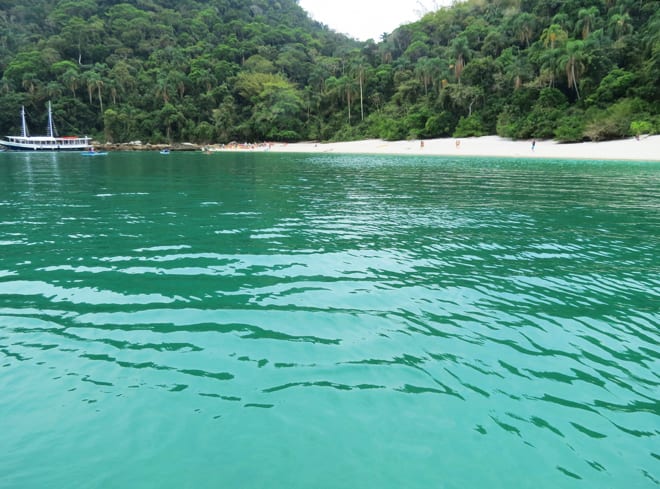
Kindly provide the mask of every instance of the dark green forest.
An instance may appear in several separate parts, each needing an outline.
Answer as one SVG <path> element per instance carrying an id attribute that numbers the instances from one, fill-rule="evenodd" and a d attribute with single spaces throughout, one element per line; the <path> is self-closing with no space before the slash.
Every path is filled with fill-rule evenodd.
<path id="1" fill-rule="evenodd" d="M 613 139 L 660 132 L 660 0 L 468 0 L 434 12 L 367 43 L 349 39 L 310 19 L 294 0 L 0 0 L 0 133 L 18 133 L 20 106 L 25 106 L 33 134 L 45 125 L 47 101 L 51 99 L 59 135 L 88 134 L 101 141 L 196 142 L 333 140 L 462 137 L 496 134 L 512 138 L 552 138 L 566 142 Z"/>

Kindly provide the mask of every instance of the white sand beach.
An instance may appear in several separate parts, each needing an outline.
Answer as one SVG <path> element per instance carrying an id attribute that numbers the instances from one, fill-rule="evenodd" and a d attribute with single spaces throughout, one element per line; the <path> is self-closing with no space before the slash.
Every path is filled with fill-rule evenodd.
<path id="1" fill-rule="evenodd" d="M 524 158 L 542 158 L 607 160 L 660 161 L 660 135 L 612 141 L 562 144 L 553 141 L 537 140 L 532 150 L 532 141 L 514 141 L 496 136 L 490 136 L 475 138 L 415 140 L 390 142 L 381 140 L 365 140 L 352 142 L 324 143 L 307 142 L 290 144 L 274 143 L 270 146 L 270 151 L 283 152 L 314 153 L 418 155 L 503 157 Z"/>

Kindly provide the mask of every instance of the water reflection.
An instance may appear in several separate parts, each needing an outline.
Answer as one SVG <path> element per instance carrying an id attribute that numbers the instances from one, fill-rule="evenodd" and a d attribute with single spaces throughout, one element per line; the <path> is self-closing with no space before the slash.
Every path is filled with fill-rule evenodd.
<path id="1" fill-rule="evenodd" d="M 238 441 L 255 422 L 276 430 L 272 415 L 295 432 L 299 419 L 321 430 L 308 413 L 324 413 L 328 424 L 325 440 L 354 418 L 358 428 L 386 432 L 361 439 L 366 453 L 387 457 L 380 439 L 392 440 L 392 449 L 414 465 L 401 447 L 415 445 L 445 458 L 474 449 L 472 435 L 498 453 L 511 451 L 556 484 L 577 478 L 595 488 L 625 481 L 641 486 L 651 480 L 657 424 L 658 263 L 660 216 L 660 173 L 656 166 L 605 164 L 331 156 L 236 156 L 173 155 L 165 161 L 131 153 L 94 162 L 67 156 L 9 157 L 0 173 L 0 362 L 10 393 L 0 404 L 0 414 L 10 415 L 22 404 L 35 410 L 53 396 L 66 405 L 79 402 L 145 422 L 143 405 L 155 402 L 170 419 L 187 418 L 188 409 L 213 421 L 232 416 L 237 428 L 227 434 Z M 639 468 L 620 463 L 616 450 L 626 450 Z M 400 431 L 379 420 L 397 420 Z M 288 439 L 304 453 L 308 445 Z M 200 420 L 199 431 L 214 430 Z M 181 442 L 191 441 L 181 428 Z"/>

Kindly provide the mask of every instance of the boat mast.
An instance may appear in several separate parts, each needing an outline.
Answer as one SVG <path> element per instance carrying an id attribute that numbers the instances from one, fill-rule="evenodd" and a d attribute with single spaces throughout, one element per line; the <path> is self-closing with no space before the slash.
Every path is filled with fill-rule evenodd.
<path id="1" fill-rule="evenodd" d="M 21 112 L 22 132 L 21 134 L 23 138 L 28 137 L 28 133 L 25 115 L 25 111 L 24 106 L 22 106 L 21 111 Z"/>

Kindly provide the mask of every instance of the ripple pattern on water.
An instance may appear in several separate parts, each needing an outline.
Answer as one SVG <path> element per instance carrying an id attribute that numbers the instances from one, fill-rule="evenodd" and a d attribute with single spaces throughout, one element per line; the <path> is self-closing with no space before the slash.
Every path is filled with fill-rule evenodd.
<path id="1" fill-rule="evenodd" d="M 312 468 L 330 465 L 342 473 L 323 486 L 436 487 L 649 487 L 658 486 L 660 279 L 660 168 L 654 164 L 329 156 L 173 156 L 166 162 L 137 155 L 111 155 L 102 162 L 76 161 L 73 156 L 9 156 L 0 177 L 0 415 L 12 425 L 0 447 L 13 449 L 0 468 L 15 486 L 68 485 L 70 475 L 26 470 L 25 460 L 45 460 L 49 446 L 62 447 L 49 466 L 66 457 L 87 457 L 89 469 L 79 469 L 93 487 L 158 472 L 159 487 L 178 487 L 171 463 L 199 468 L 207 481 L 256 487 L 265 476 L 277 487 L 302 487 L 314 480 Z M 231 471 L 200 469 L 206 460 L 229 463 Z M 269 465 L 260 476 L 244 470 L 257 458 Z M 103 461 L 89 456 L 112 445 L 119 451 Z M 470 454 L 480 453 L 480 470 L 471 470 Z M 213 442 L 214 437 L 232 439 L 232 449 Z M 98 428 L 96 441 L 84 436 L 91 425 Z M 156 432 L 164 434 L 160 444 L 149 444 Z"/>

